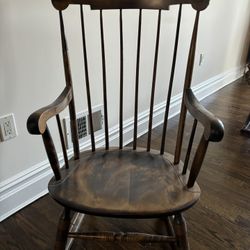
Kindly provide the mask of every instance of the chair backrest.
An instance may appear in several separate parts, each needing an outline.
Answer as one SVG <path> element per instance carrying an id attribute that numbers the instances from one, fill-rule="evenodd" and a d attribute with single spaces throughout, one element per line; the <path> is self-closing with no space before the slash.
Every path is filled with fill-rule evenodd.
<path id="1" fill-rule="evenodd" d="M 123 149 L 123 119 L 124 105 L 123 101 L 124 87 L 124 55 L 123 22 L 123 9 L 139 9 L 138 24 L 135 84 L 134 89 L 135 93 L 134 102 L 134 121 L 133 144 L 133 149 L 137 148 L 138 107 L 139 85 L 141 41 L 141 34 L 143 9 L 158 9 L 158 17 L 154 57 L 149 114 L 148 133 L 147 146 L 146 150 L 150 152 L 151 146 L 151 141 L 155 93 L 156 83 L 157 67 L 159 48 L 162 11 L 169 9 L 170 5 L 179 5 L 179 10 L 177 19 L 175 39 L 169 85 L 166 100 L 165 114 L 162 135 L 160 154 L 164 154 L 166 134 L 170 105 L 170 101 L 172 92 L 176 63 L 182 14 L 182 4 L 191 4 L 196 13 L 191 41 L 184 85 L 184 90 L 190 88 L 194 63 L 197 36 L 200 11 L 204 10 L 209 4 L 209 0 L 52 0 L 53 6 L 58 10 L 59 14 L 61 37 L 63 56 L 66 84 L 65 93 L 68 97 L 66 105 L 69 105 L 69 109 L 71 124 L 72 139 L 75 159 L 79 159 L 79 145 L 77 133 L 76 115 L 71 74 L 66 39 L 66 31 L 64 26 L 63 11 L 70 5 L 78 5 L 79 7 L 82 37 L 82 52 L 84 61 L 85 79 L 88 111 L 90 120 L 89 127 L 90 125 L 92 151 L 96 150 L 95 136 L 93 127 L 92 106 L 91 98 L 93 94 L 90 90 L 89 69 L 85 32 L 85 22 L 83 5 L 90 5 L 90 9 L 96 9 L 100 11 L 100 25 L 102 62 L 103 84 L 104 125 L 105 133 L 105 147 L 109 150 L 109 130 L 107 92 L 106 65 L 106 56 L 104 34 L 103 11 L 106 9 L 118 9 L 119 13 L 119 21 L 120 55 L 119 118 L 119 148 Z M 175 163 L 179 163 L 187 109 L 184 104 L 184 97 L 183 97 L 175 154 Z M 66 166 L 68 165 L 66 150 L 61 127 L 59 115 L 56 115 L 60 134 Z M 196 128 L 197 120 L 195 120 L 190 141 L 192 147 L 193 134 Z M 185 163 L 185 169 L 188 162 L 190 152 L 188 152 Z"/>

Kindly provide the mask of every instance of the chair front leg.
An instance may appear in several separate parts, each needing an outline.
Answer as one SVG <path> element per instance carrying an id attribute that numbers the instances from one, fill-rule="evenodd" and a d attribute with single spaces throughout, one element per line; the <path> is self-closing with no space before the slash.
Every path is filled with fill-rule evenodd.
<path id="1" fill-rule="evenodd" d="M 173 225 L 176 237 L 177 242 L 177 249 L 184 250 L 190 250 L 187 235 L 187 227 L 186 222 L 182 214 L 180 212 L 178 215 L 177 213 L 174 217 Z"/>
<path id="2" fill-rule="evenodd" d="M 67 241 L 67 237 L 69 230 L 71 218 L 70 215 L 70 210 L 66 208 L 65 208 L 59 220 L 57 231 L 56 240 L 54 249 L 57 250 L 64 250 L 66 246 Z"/>
<path id="3" fill-rule="evenodd" d="M 175 236 L 175 234 L 172 221 L 173 221 L 172 218 L 172 216 L 169 216 L 164 219 L 164 220 L 166 227 L 167 235 L 170 236 Z M 175 242 L 170 242 L 169 244 L 170 248 L 174 250 L 176 249 L 175 244 Z"/>

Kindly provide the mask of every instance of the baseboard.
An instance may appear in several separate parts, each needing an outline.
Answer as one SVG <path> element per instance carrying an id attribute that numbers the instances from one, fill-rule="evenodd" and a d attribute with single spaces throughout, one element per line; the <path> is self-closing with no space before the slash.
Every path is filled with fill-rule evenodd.
<path id="1" fill-rule="evenodd" d="M 47 194 L 47 184 L 53 173 L 47 160 L 29 168 L 7 180 L 0 183 L 0 222 L 19 210 L 46 194 Z M 197 85 L 192 88 L 198 99 L 201 100 L 236 80 L 243 75 L 244 67 L 238 67 L 211 78 Z M 149 111 L 147 110 L 139 114 L 138 119 L 138 136 L 144 135 L 147 131 L 148 115 Z M 156 104 L 154 108 L 155 112 L 153 120 L 153 127 L 159 126 L 162 122 L 165 109 L 165 103 Z M 180 110 L 182 95 L 179 94 L 171 98 L 171 101 L 169 117 L 170 118 L 178 114 Z M 131 142 L 133 137 L 133 119 L 129 119 L 124 122 L 124 144 Z M 109 130 L 110 135 L 111 145 L 118 145 L 119 129 L 117 125 Z M 96 142 L 97 146 L 104 145 L 104 136 L 103 134 L 96 137 Z M 80 145 L 81 151 L 90 147 L 90 141 Z M 59 160 L 62 165 L 63 161 L 61 153 L 59 156 Z M 72 156 L 72 149 L 67 152 Z"/>

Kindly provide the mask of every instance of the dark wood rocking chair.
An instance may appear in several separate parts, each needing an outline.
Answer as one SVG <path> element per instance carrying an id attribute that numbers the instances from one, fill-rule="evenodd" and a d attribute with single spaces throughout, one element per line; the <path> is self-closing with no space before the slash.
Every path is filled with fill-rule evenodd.
<path id="1" fill-rule="evenodd" d="M 186 224 L 182 212 L 193 206 L 200 197 L 200 188 L 196 182 L 208 145 L 209 141 L 218 142 L 223 138 L 224 130 L 222 122 L 202 106 L 195 97 L 190 87 L 192 78 L 198 27 L 200 12 L 208 6 L 210 0 L 52 0 L 53 5 L 59 12 L 62 47 L 66 86 L 59 97 L 51 104 L 36 111 L 29 118 L 27 123 L 28 131 L 32 134 L 41 134 L 54 175 L 48 186 L 49 192 L 53 199 L 64 207 L 64 212 L 59 221 L 55 249 L 64 249 L 68 238 L 79 238 L 85 240 L 125 241 L 146 242 L 168 242 L 175 249 L 189 249 Z M 71 4 L 79 6 L 81 23 L 87 100 L 90 123 L 92 150 L 80 152 L 79 147 L 73 89 L 65 32 L 63 16 L 63 11 Z M 160 37 L 161 13 L 177 3 L 179 6 L 176 33 L 169 87 L 166 99 L 166 105 L 162 136 L 160 152 L 151 149 L 152 120 L 153 116 L 159 41 Z M 100 10 L 101 47 L 102 55 L 103 85 L 105 143 L 104 148 L 96 149 L 95 137 L 93 125 L 92 108 L 86 47 L 83 4 L 90 5 L 91 9 Z M 120 70 L 119 133 L 119 145 L 116 149 L 109 146 L 109 136 L 105 53 L 103 15 L 104 9 L 118 9 L 120 17 Z M 142 9 L 158 9 L 158 16 L 152 86 L 149 112 L 148 137 L 146 149 L 138 148 L 137 143 L 138 108 L 141 32 Z M 182 10 L 182 4 L 191 4 L 196 13 L 187 66 L 176 145 L 175 156 L 165 153 L 165 140 L 176 61 Z M 123 147 L 123 53 L 123 9 L 138 9 L 139 13 L 136 69 L 135 82 L 134 123 L 133 148 Z M 119 218 L 159 218 L 165 220 L 167 225 L 172 229 L 170 235 L 152 235 L 144 233 L 130 232 L 121 233 L 109 232 L 69 232 L 71 218 L 73 212 L 99 216 Z M 69 107 L 74 157 L 68 160 L 59 114 L 65 107 Z M 57 120 L 64 158 L 64 167 L 60 168 L 56 150 L 47 125 L 47 121 L 55 116 Z M 194 118 L 193 126 L 184 163 L 180 161 L 180 157 L 187 110 Z M 204 129 L 189 171 L 188 165 L 194 137 L 198 121 Z"/>

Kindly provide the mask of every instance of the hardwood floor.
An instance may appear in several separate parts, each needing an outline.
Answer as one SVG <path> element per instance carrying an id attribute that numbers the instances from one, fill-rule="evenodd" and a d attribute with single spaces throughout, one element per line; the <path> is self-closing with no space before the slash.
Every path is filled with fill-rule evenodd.
<path id="1" fill-rule="evenodd" d="M 240 131 L 250 111 L 250 85 L 241 80 L 239 80 L 201 101 L 207 108 L 213 112 L 225 123 L 225 137 L 221 143 L 210 144 L 198 181 L 202 191 L 201 199 L 194 207 L 185 213 L 188 226 L 188 232 L 191 249 L 196 250 L 211 249 L 218 250 L 231 249 L 250 250 L 250 138 L 241 135 Z M 29 250 L 52 249 L 55 238 L 56 226 L 62 208 L 47 195 L 40 199 L 4 221 L 0 226 L 0 249 L 7 250 L 21 249 Z M 134 230 L 161 233 L 164 227 L 163 222 L 156 220 L 131 220 L 131 224 L 124 220 L 104 219 L 95 217 L 85 216 L 82 228 L 96 230 L 106 230 L 110 228 L 114 230 Z M 75 241 L 72 247 L 73 250 L 80 249 L 91 249 L 95 250 L 104 249 L 167 249 L 167 245 L 153 244 L 139 245 L 141 244 L 101 243 Z M 170 120 L 166 145 L 169 152 L 173 153 L 175 144 L 177 116 Z M 158 149 L 160 144 L 161 125 L 153 130 L 153 148 Z M 188 138 L 192 124 L 189 116 L 184 137 Z M 139 145 L 144 147 L 146 143 L 146 135 L 140 138 Z M 183 153 L 188 145 L 184 143 Z"/>

